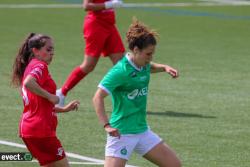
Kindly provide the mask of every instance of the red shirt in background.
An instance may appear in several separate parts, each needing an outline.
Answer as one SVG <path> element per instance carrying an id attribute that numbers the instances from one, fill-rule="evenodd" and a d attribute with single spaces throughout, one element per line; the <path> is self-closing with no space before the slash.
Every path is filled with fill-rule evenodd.
<path id="1" fill-rule="evenodd" d="M 88 11 L 86 18 L 95 20 L 96 19 L 103 22 L 105 25 L 105 23 L 108 24 L 115 24 L 115 14 L 114 9 L 104 9 L 106 10 L 94 11 Z M 93 0 L 93 3 L 103 3 L 105 2 L 109 0 Z"/>

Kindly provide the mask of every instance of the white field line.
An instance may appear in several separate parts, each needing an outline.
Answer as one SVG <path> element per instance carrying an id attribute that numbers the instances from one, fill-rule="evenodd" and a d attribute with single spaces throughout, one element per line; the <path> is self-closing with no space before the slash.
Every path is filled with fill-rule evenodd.
<path id="1" fill-rule="evenodd" d="M 83 164 L 98 165 L 102 165 L 104 164 L 104 160 L 102 160 L 94 158 L 88 157 L 73 153 L 67 152 L 66 153 L 67 157 L 73 158 L 86 161 L 91 161 L 89 162 L 70 162 L 68 163 L 75 164 Z M 0 144 L 9 146 L 21 148 L 25 148 L 26 150 L 26 146 L 25 145 L 12 142 L 0 140 Z M 128 167 L 135 167 L 137 166 L 127 165 L 125 166 Z"/>
<path id="2" fill-rule="evenodd" d="M 201 0 L 199 1 L 208 2 L 217 3 L 224 4 L 239 5 L 249 5 L 250 3 L 250 1 L 248 0 Z"/>
<path id="3" fill-rule="evenodd" d="M 82 165 L 80 164 L 85 165 L 103 165 L 103 163 L 99 163 L 89 162 L 76 162 L 70 161 L 69 164 L 78 164 Z M 38 161 L 36 160 L 31 160 L 33 161 L 28 161 L 28 162 L 34 163 L 38 163 Z M 17 163 L 21 162 L 26 163 L 27 161 L 17 161 L 19 162 Z"/>
<path id="4" fill-rule="evenodd" d="M 172 7 L 191 6 L 221 6 L 230 5 L 237 6 L 250 5 L 250 3 L 249 1 L 227 0 L 209 0 L 211 1 L 205 0 L 201 0 L 204 2 L 198 2 L 194 3 L 190 2 L 180 3 L 156 3 L 158 2 L 152 3 L 124 3 L 124 7 L 126 8 L 141 7 Z M 39 8 L 80 8 L 83 6 L 80 4 L 0 4 L 0 8 L 4 8 L 3 9 L 7 8 L 11 9 L 12 8 L 16 9 L 16 8 L 20 9 Z"/>
<path id="5" fill-rule="evenodd" d="M 13 9 L 17 8 L 17 9 L 21 8 L 25 9 L 36 8 L 81 8 L 82 5 L 80 4 L 0 4 L 0 8 L 15 8 Z"/>
<path id="6" fill-rule="evenodd" d="M 26 148 L 26 146 L 22 144 L 15 143 L 6 141 L 0 140 L 0 144 L 5 145 L 16 147 L 23 148 L 27 149 Z"/>
<path id="7" fill-rule="evenodd" d="M 82 160 L 98 163 L 102 163 L 103 165 L 104 161 L 105 160 L 101 160 L 93 158 L 82 156 L 81 155 L 72 153 L 66 152 L 66 154 L 68 157 L 75 158 L 81 160 Z M 11 146 L 14 147 L 25 148 L 26 150 L 26 146 L 22 144 L 15 143 L 7 141 L 0 140 L 0 144 L 5 145 Z"/>

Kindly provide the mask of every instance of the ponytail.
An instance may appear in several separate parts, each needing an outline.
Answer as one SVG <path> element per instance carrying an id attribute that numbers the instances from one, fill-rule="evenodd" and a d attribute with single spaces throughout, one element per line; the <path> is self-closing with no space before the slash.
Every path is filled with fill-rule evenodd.
<path id="1" fill-rule="evenodd" d="M 36 48 L 39 49 L 45 45 L 46 41 L 46 39 L 50 39 L 50 37 L 39 34 L 34 33 L 30 33 L 23 42 L 20 47 L 13 64 L 12 83 L 14 86 L 18 86 L 21 84 L 25 69 L 26 68 L 30 61 L 34 56 L 33 51 L 32 53 L 32 48 Z"/>

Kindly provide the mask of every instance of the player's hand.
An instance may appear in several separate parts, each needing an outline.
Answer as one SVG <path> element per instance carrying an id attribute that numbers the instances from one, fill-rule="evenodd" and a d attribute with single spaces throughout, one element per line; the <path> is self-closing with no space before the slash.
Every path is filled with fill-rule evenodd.
<path id="1" fill-rule="evenodd" d="M 73 110 L 77 111 L 80 104 L 81 103 L 77 100 L 74 100 L 72 101 L 64 107 L 65 111 L 73 111 Z"/>
<path id="2" fill-rule="evenodd" d="M 115 8 L 119 8 L 123 6 L 123 2 L 120 0 L 110 0 L 112 1 L 108 1 L 104 3 L 106 9 Z"/>
<path id="3" fill-rule="evenodd" d="M 179 75 L 177 70 L 169 66 L 166 66 L 165 69 L 166 72 L 170 74 L 173 78 L 177 78 Z"/>
<path id="4" fill-rule="evenodd" d="M 119 129 L 113 128 L 110 126 L 106 126 L 105 129 L 106 132 L 109 133 L 110 136 L 116 137 L 120 138 L 120 134 L 118 130 Z"/>

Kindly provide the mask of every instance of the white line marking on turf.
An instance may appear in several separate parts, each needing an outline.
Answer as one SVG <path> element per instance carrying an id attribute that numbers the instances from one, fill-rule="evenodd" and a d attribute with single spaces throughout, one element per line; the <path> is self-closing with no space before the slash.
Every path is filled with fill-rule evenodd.
<path id="1" fill-rule="evenodd" d="M 66 154 L 68 157 L 77 159 L 87 161 L 91 161 L 89 162 L 68 162 L 70 163 L 75 164 L 79 163 L 77 164 L 85 164 L 98 165 L 102 165 L 104 164 L 104 160 L 102 160 L 94 158 L 88 157 L 73 153 L 67 152 L 66 153 Z M 12 142 L 0 140 L 0 144 L 14 147 L 25 148 L 26 150 L 26 146 L 25 145 Z M 127 165 L 125 166 L 128 167 L 135 167 L 137 166 Z"/>
<path id="2" fill-rule="evenodd" d="M 236 0 L 201 0 L 201 2 L 195 2 L 175 3 L 156 3 L 158 2 L 150 3 L 124 3 L 124 7 L 126 8 L 141 7 L 172 7 L 191 6 L 219 6 L 232 5 L 234 6 L 239 5 L 237 6 L 244 5 L 250 5 L 250 1 Z M 80 8 L 83 6 L 80 4 L 0 4 L 0 8 L 4 8 L 2 9 L 8 8 L 12 9 L 11 8 L 15 9 L 17 8 L 21 9 L 38 8 Z"/>
<path id="3" fill-rule="evenodd" d="M 70 161 L 69 164 L 77 164 L 90 165 L 103 165 L 103 163 L 99 163 L 89 162 L 76 162 Z M 37 160 L 33 160 L 28 162 L 34 163 L 38 163 L 38 161 Z M 17 163 L 22 162 L 24 163 L 28 161 L 18 161 L 19 162 Z"/>
<path id="4" fill-rule="evenodd" d="M 249 0 L 199 0 L 205 2 L 220 3 L 224 5 L 226 4 L 237 5 L 250 5 L 250 4 Z"/>
<path id="5" fill-rule="evenodd" d="M 29 8 L 27 9 L 32 8 L 81 8 L 82 5 L 80 4 L 0 4 L 0 8 L 22 8 L 26 9 Z"/>
<path id="6" fill-rule="evenodd" d="M 101 160 L 93 158 L 82 156 L 81 155 L 72 153 L 66 152 L 66 155 L 69 157 L 79 159 L 79 160 L 83 160 L 92 162 L 100 164 L 98 163 L 100 163 L 104 164 L 104 160 Z M 15 143 L 7 141 L 0 140 L 0 144 L 5 145 L 12 146 L 14 147 L 25 148 L 26 150 L 26 146 L 22 144 Z"/>
<path id="7" fill-rule="evenodd" d="M 69 164 L 79 164 L 92 165 L 105 165 L 102 163 L 98 163 L 84 162 L 71 162 L 73 161 L 69 162 Z"/>
<path id="8" fill-rule="evenodd" d="M 26 146 L 22 144 L 15 143 L 6 141 L 0 140 L 0 144 L 5 145 L 16 147 L 22 148 L 26 148 Z"/>

